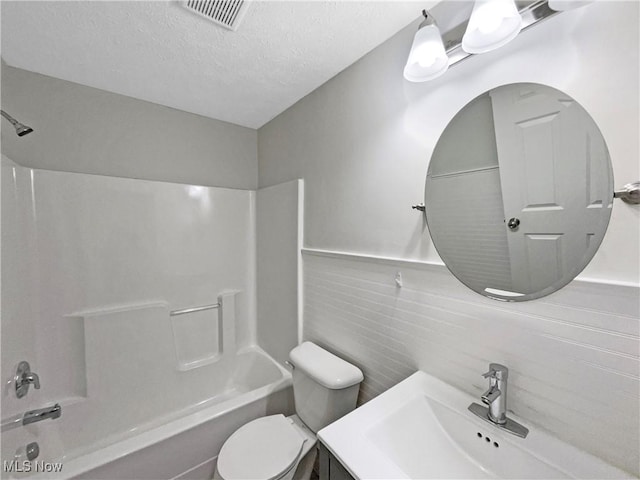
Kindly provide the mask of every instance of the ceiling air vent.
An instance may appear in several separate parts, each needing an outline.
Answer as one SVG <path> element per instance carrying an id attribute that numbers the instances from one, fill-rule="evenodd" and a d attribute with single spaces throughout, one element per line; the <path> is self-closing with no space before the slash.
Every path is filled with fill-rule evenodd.
<path id="1" fill-rule="evenodd" d="M 230 30 L 236 30 L 240 22 L 245 14 L 250 2 L 247 0 L 188 0 L 183 2 L 184 7 L 193 12 L 221 26 Z"/>

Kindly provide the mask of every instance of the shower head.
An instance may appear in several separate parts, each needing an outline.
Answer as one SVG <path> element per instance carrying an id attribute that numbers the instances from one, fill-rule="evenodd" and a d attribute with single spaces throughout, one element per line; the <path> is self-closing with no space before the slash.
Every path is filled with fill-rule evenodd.
<path id="1" fill-rule="evenodd" d="M 19 123 L 16 126 L 16 132 L 18 136 L 23 136 L 29 133 L 33 132 L 33 128 L 30 127 Z"/>
<path id="2" fill-rule="evenodd" d="M 16 130 L 17 135 L 21 137 L 30 133 L 34 131 L 32 128 L 19 122 L 12 117 L 4 111 L 0 109 L 0 114 L 4 117 L 13 125 Z"/>

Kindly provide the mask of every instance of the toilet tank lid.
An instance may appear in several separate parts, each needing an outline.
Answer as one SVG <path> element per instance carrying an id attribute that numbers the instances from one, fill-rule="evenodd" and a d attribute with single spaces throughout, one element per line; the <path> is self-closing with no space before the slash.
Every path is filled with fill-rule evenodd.
<path id="1" fill-rule="evenodd" d="M 361 382 L 364 377 L 362 372 L 359 368 L 329 352 L 309 341 L 302 343 L 291 351 L 289 357 L 295 368 L 299 369 L 321 385 L 330 389 L 340 389 L 347 388 Z"/>

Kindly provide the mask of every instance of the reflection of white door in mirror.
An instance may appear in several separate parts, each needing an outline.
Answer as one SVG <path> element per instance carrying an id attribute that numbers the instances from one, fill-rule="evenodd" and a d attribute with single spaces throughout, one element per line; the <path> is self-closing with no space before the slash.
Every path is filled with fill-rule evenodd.
<path id="1" fill-rule="evenodd" d="M 448 124 L 434 148 L 425 185 L 425 212 L 431 236 L 438 252 L 450 271 L 468 287 L 485 296 L 504 301 L 524 301 L 547 295 L 563 287 L 585 268 L 603 240 L 611 213 L 613 198 L 612 170 L 606 143 L 593 119 L 575 100 L 555 89 L 542 85 L 523 83 L 498 87 L 477 97 L 466 105 Z"/>
<path id="2" fill-rule="evenodd" d="M 495 89 L 490 93 L 493 111 L 499 167 L 512 278 L 512 291 L 527 294 L 538 292 L 568 276 L 572 279 L 584 266 L 584 258 L 592 258 L 604 235 L 609 216 L 602 216 L 602 209 L 611 209 L 612 198 L 608 198 L 607 184 L 611 183 L 608 153 L 602 137 L 595 124 L 578 103 L 555 89 L 536 84 L 516 84 Z M 520 222 L 516 228 L 509 228 L 508 223 L 510 218 L 517 218 Z"/>

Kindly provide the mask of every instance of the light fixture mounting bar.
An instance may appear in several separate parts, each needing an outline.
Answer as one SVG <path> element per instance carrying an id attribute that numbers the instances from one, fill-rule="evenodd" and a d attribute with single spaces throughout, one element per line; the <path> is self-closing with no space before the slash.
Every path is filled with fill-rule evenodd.
<path id="1" fill-rule="evenodd" d="M 449 58 L 449 65 L 450 67 L 472 55 L 464 51 L 461 46 L 463 36 L 467 27 L 468 21 L 465 21 L 447 32 L 443 34 L 443 42 L 445 47 L 446 53 Z M 519 10 L 523 23 L 522 31 L 560 12 L 551 9 L 548 5 L 548 0 L 537 0 Z"/>

